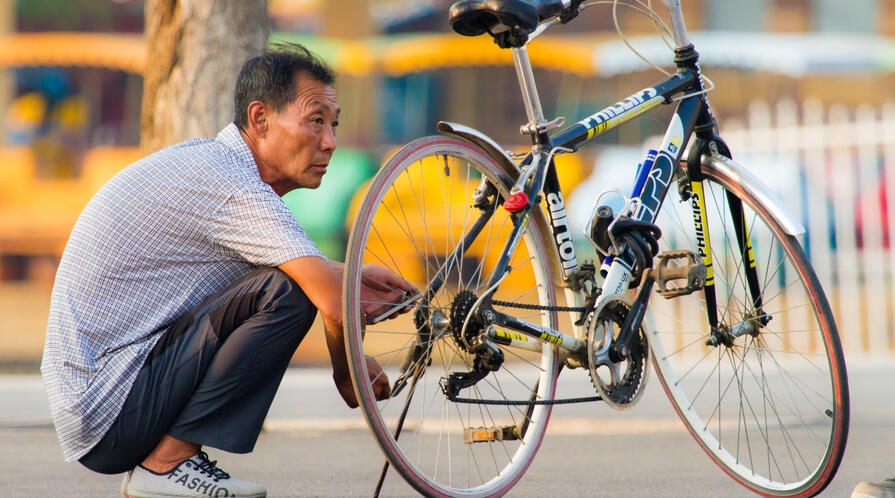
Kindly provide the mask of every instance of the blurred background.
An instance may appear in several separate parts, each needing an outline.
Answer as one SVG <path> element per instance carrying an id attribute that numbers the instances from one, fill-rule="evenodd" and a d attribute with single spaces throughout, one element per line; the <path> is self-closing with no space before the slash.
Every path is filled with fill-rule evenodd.
<path id="1" fill-rule="evenodd" d="M 446 0 L 255 0 L 224 8 L 235 1 L 191 0 L 0 0 L 0 368 L 36 371 L 40 359 L 55 268 L 75 220 L 94 192 L 118 171 L 151 150 L 194 136 L 211 136 L 232 119 L 231 88 L 213 87 L 190 75 L 204 71 L 224 80 L 260 42 L 300 41 L 328 61 L 339 75 L 336 86 L 343 109 L 336 154 L 321 188 L 288 193 L 284 199 L 327 256 L 342 261 L 353 209 L 382 160 L 403 143 L 434 132 L 438 120 L 456 121 L 477 128 L 510 149 L 521 150 L 526 142 L 517 129 L 526 120 L 509 52 L 498 49 L 489 37 L 464 38 L 449 31 Z M 804 244 L 833 303 L 848 356 L 895 354 L 894 210 L 887 209 L 895 184 L 895 0 L 684 0 L 685 16 L 705 72 L 718 87 L 709 96 L 721 130 L 737 158 L 773 187 L 808 229 Z M 573 122 L 664 78 L 632 54 L 615 32 L 611 7 L 596 5 L 567 26 L 552 29 L 529 47 L 545 113 Z M 608 133 L 573 157 L 559 157 L 560 180 L 578 234 L 597 194 L 607 188 L 626 189 L 644 149 L 656 146 L 673 108 L 666 106 Z M 646 18 L 630 9 L 619 9 L 619 22 L 633 46 L 654 63 L 667 67 L 672 57 Z M 297 363 L 325 362 L 323 341 L 311 338 L 299 349 Z M 239 43 L 243 52 L 215 49 L 212 35 Z M 593 250 L 579 239 L 579 258 L 592 258 Z M 247 21 L 239 12 L 251 3 L 259 13 Z M 323 202 L 332 208 L 309 213 L 301 207 Z M 221 104 L 195 105 L 207 94 L 220 98 Z M 192 119 L 212 114 L 216 123 Z M 183 129 L 170 132 L 178 121 L 188 121 Z M 665 16 L 659 0 L 653 7 Z M 211 35 L 195 38 L 197 29 Z"/>

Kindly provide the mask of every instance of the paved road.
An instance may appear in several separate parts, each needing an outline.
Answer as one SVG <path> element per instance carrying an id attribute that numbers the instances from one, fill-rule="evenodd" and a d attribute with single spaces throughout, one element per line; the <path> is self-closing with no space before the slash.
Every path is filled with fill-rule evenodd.
<path id="1" fill-rule="evenodd" d="M 510 496 L 622 496 L 679 497 L 753 496 L 714 467 L 679 424 L 654 379 L 639 406 L 621 414 L 598 404 L 556 407 L 547 436 L 533 465 Z M 238 476 L 264 483 L 272 496 L 370 496 L 383 459 L 365 427 L 360 413 L 345 408 L 331 387 L 328 371 L 309 369 L 293 369 L 288 372 L 254 453 L 248 456 L 212 452 L 224 468 Z M 0 496 L 116 496 L 120 477 L 95 475 L 76 464 L 63 463 L 49 419 L 40 377 L 33 375 L 0 375 Z M 849 360 L 853 414 L 848 449 L 837 477 L 822 497 L 846 497 L 858 481 L 895 476 L 895 360 Z M 588 386 L 581 372 L 566 372 L 560 382 L 561 394 L 573 395 L 584 394 Z M 413 492 L 392 472 L 382 496 L 413 496 Z"/>

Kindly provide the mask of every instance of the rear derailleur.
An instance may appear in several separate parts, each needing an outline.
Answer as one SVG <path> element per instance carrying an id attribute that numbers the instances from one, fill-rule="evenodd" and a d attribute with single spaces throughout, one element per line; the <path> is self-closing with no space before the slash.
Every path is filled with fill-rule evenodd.
<path id="1" fill-rule="evenodd" d="M 458 293 L 452 304 L 449 328 L 458 347 L 473 355 L 472 370 L 468 372 L 454 372 L 440 380 L 440 385 L 445 396 L 452 401 L 457 399 L 461 390 L 471 387 L 492 372 L 499 370 L 504 361 L 504 354 L 497 346 L 486 338 L 485 333 L 488 324 L 481 318 L 481 314 L 475 305 L 478 299 L 476 295 L 467 289 Z"/>
<path id="2" fill-rule="evenodd" d="M 490 373 L 498 370 L 504 361 L 504 355 L 497 347 L 489 343 L 487 347 L 494 349 L 486 354 L 476 354 L 473 361 L 473 369 L 469 372 L 453 372 L 447 377 L 443 377 L 440 381 L 441 388 L 445 396 L 452 401 L 456 401 L 459 396 L 461 390 L 471 387 L 480 381 Z"/>

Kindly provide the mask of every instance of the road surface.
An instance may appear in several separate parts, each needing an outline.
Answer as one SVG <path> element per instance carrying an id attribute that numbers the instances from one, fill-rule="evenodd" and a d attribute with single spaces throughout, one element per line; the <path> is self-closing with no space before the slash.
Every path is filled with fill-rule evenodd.
<path id="1" fill-rule="evenodd" d="M 639 406 L 625 412 L 616 412 L 598 403 L 556 407 L 544 442 L 532 466 L 509 496 L 523 497 L 572 496 L 716 497 L 721 496 L 753 496 L 713 465 L 677 420 L 654 377 Z M 265 484 L 271 496 L 371 496 L 383 459 L 359 413 L 346 408 L 332 387 L 330 372 L 320 369 L 289 369 L 271 410 L 266 427 L 252 455 L 233 455 L 210 449 L 211 456 L 226 470 L 239 477 Z M 96 475 L 77 464 L 64 464 L 53 431 L 39 375 L 0 375 L 0 496 L 117 496 L 121 477 Z M 846 497 L 858 481 L 895 477 L 895 359 L 852 359 L 848 361 L 852 401 L 852 422 L 846 454 L 838 475 L 822 496 Z M 583 371 L 564 372 L 559 385 L 560 395 L 574 396 L 588 394 L 589 385 Z M 414 492 L 392 471 L 382 496 L 415 496 Z"/>

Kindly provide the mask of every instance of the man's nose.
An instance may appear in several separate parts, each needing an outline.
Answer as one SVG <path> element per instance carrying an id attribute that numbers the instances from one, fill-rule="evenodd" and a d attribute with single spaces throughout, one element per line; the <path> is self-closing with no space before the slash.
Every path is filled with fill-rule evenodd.
<path id="1" fill-rule="evenodd" d="M 336 148 L 336 144 L 335 131 L 333 127 L 325 127 L 328 128 L 324 131 L 324 135 L 321 142 L 321 150 L 326 151 L 331 151 Z"/>

